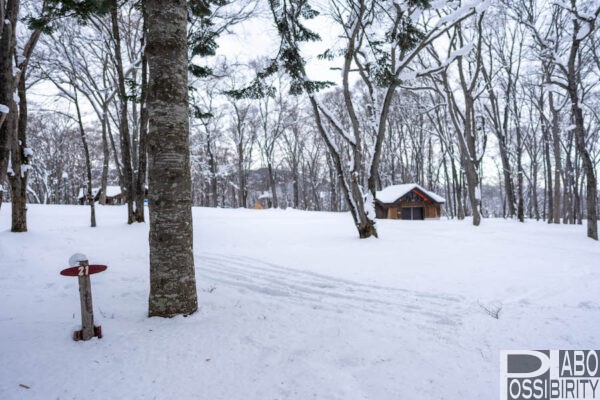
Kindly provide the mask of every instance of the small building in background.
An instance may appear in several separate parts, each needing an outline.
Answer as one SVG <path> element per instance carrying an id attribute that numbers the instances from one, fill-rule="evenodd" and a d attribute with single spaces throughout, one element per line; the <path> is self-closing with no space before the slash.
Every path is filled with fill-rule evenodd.
<path id="1" fill-rule="evenodd" d="M 257 209 L 263 209 L 272 208 L 272 195 L 269 191 L 264 191 L 258 198 L 256 203 L 255 204 L 254 208 Z"/>
<path id="2" fill-rule="evenodd" d="M 125 197 L 121 190 L 120 186 L 107 186 L 106 191 L 106 205 L 116 205 L 125 204 Z M 78 202 L 80 205 L 84 205 L 88 204 L 87 197 L 87 189 L 81 188 L 78 194 Z M 101 197 L 102 192 L 101 188 L 92 188 L 92 195 L 95 202 L 99 201 Z"/>
<path id="3" fill-rule="evenodd" d="M 80 188 L 78 194 L 78 203 L 81 205 L 85 205 L 89 204 L 89 203 L 87 199 L 87 188 Z M 99 200 L 101 191 L 101 188 L 93 188 L 92 191 L 92 196 L 95 202 Z"/>
<path id="4" fill-rule="evenodd" d="M 414 183 L 409 184 L 391 185 L 376 193 L 375 205 L 376 217 L 382 219 L 424 220 L 425 219 L 439 219 L 441 215 L 442 206 L 445 202 L 444 198 Z"/>
<path id="5" fill-rule="evenodd" d="M 125 196 L 122 192 L 120 186 L 107 186 L 106 190 L 106 194 L 105 198 L 106 200 L 105 204 L 108 205 L 116 205 L 125 204 Z"/>

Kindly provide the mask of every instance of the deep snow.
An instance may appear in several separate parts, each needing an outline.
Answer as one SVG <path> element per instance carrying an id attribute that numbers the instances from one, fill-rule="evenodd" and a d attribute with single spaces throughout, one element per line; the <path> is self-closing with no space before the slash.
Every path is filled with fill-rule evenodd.
<path id="1" fill-rule="evenodd" d="M 583 226 L 549 226 L 543 223 L 487 220 L 477 229 L 465 221 L 379 221 L 380 240 L 358 240 L 349 215 L 293 211 L 194 209 L 195 248 L 200 310 L 189 318 L 147 319 L 148 273 L 147 225 L 125 225 L 125 209 L 120 206 L 97 207 L 99 228 L 89 228 L 89 208 L 84 206 L 29 206 L 29 233 L 8 233 L 10 209 L 4 204 L 0 213 L 0 399 L 379 399 L 495 399 L 499 393 L 499 349 L 529 349 L 598 348 L 600 313 L 600 245 L 586 238 Z M 108 264 L 108 271 L 92 276 L 96 322 L 102 325 L 105 338 L 73 343 L 70 333 L 80 325 L 77 279 L 58 275 L 73 252 L 87 253 L 91 262 Z M 502 305 L 499 320 L 484 311 Z"/>

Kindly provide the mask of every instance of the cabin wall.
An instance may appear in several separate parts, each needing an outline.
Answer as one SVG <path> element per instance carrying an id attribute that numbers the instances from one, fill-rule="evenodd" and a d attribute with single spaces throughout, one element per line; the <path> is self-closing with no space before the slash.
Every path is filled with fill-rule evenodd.
<path id="1" fill-rule="evenodd" d="M 397 219 L 399 218 L 398 213 L 398 208 L 396 207 L 389 207 L 387 210 L 387 218 L 390 219 Z"/>
<path id="2" fill-rule="evenodd" d="M 381 219 L 386 219 L 387 217 L 387 209 L 379 203 L 375 203 L 375 208 L 376 218 Z"/>
<path id="3" fill-rule="evenodd" d="M 438 204 L 427 204 L 425 208 L 425 219 L 439 219 L 441 214 L 441 206 Z"/>
<path id="4" fill-rule="evenodd" d="M 389 204 L 383 205 L 376 202 L 375 208 L 376 214 L 376 218 L 381 219 L 402 219 L 404 208 L 422 207 L 424 219 L 439 219 L 441 215 L 441 205 L 424 202 L 399 202 L 394 204 Z"/>

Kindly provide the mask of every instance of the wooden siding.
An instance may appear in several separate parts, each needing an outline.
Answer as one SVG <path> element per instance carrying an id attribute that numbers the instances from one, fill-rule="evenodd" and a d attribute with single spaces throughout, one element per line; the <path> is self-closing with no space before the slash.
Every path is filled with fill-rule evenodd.
<path id="1" fill-rule="evenodd" d="M 385 219 L 403 219 L 403 216 L 407 216 L 409 215 L 414 218 L 415 215 L 419 216 L 419 212 L 403 212 L 403 209 L 408 208 L 413 208 L 417 207 L 423 209 L 423 219 L 439 219 L 441 215 L 441 204 L 432 202 L 430 198 L 422 194 L 419 190 L 414 189 L 410 192 L 392 204 L 385 204 L 377 201 L 375 205 L 376 218 Z"/>

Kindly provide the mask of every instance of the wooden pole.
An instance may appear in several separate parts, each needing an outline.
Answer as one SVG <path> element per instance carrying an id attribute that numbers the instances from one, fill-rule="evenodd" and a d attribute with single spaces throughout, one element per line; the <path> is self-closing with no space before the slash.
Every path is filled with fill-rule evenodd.
<path id="1" fill-rule="evenodd" d="M 90 277 L 86 270 L 89 268 L 89 264 L 88 260 L 82 260 L 78 262 L 80 267 L 84 269 L 85 273 L 79 276 L 78 276 L 81 307 L 82 328 L 81 331 L 75 332 L 76 340 L 88 340 L 95 336 L 94 327 L 92 297 Z"/>

